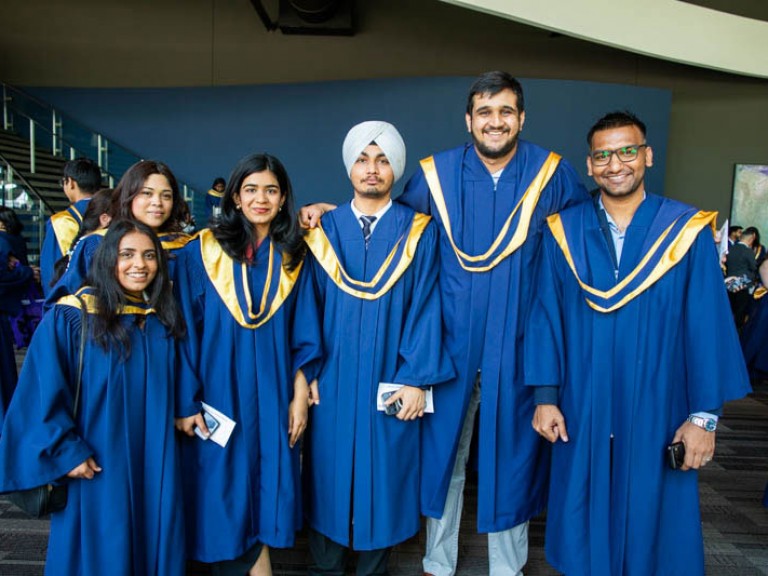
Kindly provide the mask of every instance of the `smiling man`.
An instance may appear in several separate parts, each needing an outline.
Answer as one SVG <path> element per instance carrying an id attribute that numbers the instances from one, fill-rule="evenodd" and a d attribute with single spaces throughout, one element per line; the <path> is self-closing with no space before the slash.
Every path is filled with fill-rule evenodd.
<path id="1" fill-rule="evenodd" d="M 644 171 L 653 165 L 653 151 L 646 141 L 646 126 L 631 113 L 617 112 L 601 117 L 589 132 L 587 168 L 600 190 L 597 197 L 549 217 L 534 302 L 526 333 L 525 356 L 526 383 L 534 387 L 537 405 L 532 427 L 553 444 L 546 540 L 547 560 L 567 576 L 654 575 L 704 575 L 704 558 L 696 472 L 714 457 L 717 414 L 724 402 L 749 393 L 748 378 L 729 309 L 713 237 L 716 213 L 702 212 L 679 202 L 645 192 Z M 668 463 L 668 445 L 680 442 L 684 445 L 684 458 L 674 470 Z"/>
<path id="2" fill-rule="evenodd" d="M 423 564 L 425 574 L 448 576 L 456 572 L 465 471 L 475 418 L 479 411 L 478 468 L 478 531 L 488 533 L 489 569 L 494 576 L 517 576 L 527 561 L 528 521 L 545 507 L 548 453 L 529 425 L 534 398 L 523 382 L 523 328 L 533 294 L 532 282 L 538 259 L 540 240 L 546 216 L 588 196 L 573 168 L 558 155 L 519 138 L 526 119 L 523 89 L 517 80 L 505 72 L 495 71 L 481 75 L 469 90 L 465 120 L 472 142 L 425 159 L 398 201 L 435 218 L 440 236 L 440 281 L 446 344 L 457 371 L 457 379 L 435 390 L 436 414 L 424 422 L 425 460 L 422 477 L 422 508 L 427 517 L 427 549 Z"/>

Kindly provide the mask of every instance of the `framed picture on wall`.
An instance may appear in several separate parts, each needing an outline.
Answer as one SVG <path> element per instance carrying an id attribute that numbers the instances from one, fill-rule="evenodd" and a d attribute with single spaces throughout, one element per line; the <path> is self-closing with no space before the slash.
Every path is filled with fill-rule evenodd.
<path id="1" fill-rule="evenodd" d="M 757 227 L 761 236 L 761 243 L 765 244 L 768 239 L 768 165 L 752 164 L 735 164 L 730 225 L 738 225 L 745 228 L 751 226 Z"/>

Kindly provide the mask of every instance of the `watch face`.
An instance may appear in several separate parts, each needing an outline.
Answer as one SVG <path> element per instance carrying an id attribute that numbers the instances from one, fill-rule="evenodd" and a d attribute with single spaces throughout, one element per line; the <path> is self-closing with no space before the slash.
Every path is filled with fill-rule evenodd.
<path id="1" fill-rule="evenodd" d="M 704 421 L 705 424 L 704 429 L 708 431 L 713 432 L 717 429 L 717 424 L 715 420 L 711 419 L 708 419 Z"/>

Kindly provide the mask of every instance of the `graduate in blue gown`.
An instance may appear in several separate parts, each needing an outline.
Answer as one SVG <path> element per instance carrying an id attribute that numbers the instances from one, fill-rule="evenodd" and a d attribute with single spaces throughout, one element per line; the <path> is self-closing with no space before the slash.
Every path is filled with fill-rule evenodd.
<path id="1" fill-rule="evenodd" d="M 189 513 L 187 551 L 191 559 L 214 564 L 214 574 L 269 574 L 269 547 L 290 547 L 301 524 L 298 439 L 306 426 L 309 390 L 307 381 L 315 379 L 320 360 L 318 311 L 302 258 L 305 251 L 296 223 L 291 185 L 280 160 L 264 153 L 244 157 L 234 169 L 221 203 L 222 212 L 212 229 L 204 229 L 180 253 L 174 285 L 190 331 L 182 350 L 181 382 L 196 388 L 200 399 L 236 422 L 232 435 L 224 448 L 210 439 L 190 438 L 183 446 L 185 473 L 185 508 Z"/>
<path id="2" fill-rule="evenodd" d="M 87 270 L 85 263 L 89 265 L 97 248 L 111 221 L 112 199 L 114 189 L 104 188 L 95 193 L 87 205 L 77 234 L 72 242 L 72 249 L 55 263 L 53 275 L 51 281 L 55 287 L 59 280 L 66 272 L 74 252 L 78 252 L 77 262 L 82 262 L 77 266 L 78 270 L 76 275 L 77 279 L 69 281 L 72 285 L 78 282 L 82 285 L 82 280 L 87 277 Z M 94 233 L 101 231 L 98 240 L 88 245 L 87 257 L 84 257 L 80 240 Z M 71 286 L 71 294 L 78 290 L 79 286 Z"/>
<path id="3" fill-rule="evenodd" d="M 398 201 L 433 215 L 440 227 L 440 285 L 447 346 L 458 372 L 456 380 L 439 390 L 439 399 L 449 408 L 427 423 L 423 486 L 428 535 L 424 571 L 440 574 L 455 570 L 457 533 L 464 471 L 474 416 L 469 407 L 479 413 L 477 531 L 502 534 L 489 534 L 489 549 L 501 548 L 502 555 L 489 553 L 490 569 L 515 574 L 527 560 L 526 522 L 544 508 L 546 500 L 547 449 L 528 427 L 534 399 L 523 383 L 523 353 L 524 325 L 533 293 L 532 282 L 538 259 L 545 216 L 588 196 L 573 168 L 558 155 L 517 137 L 525 119 L 522 92 L 501 73 L 488 73 L 471 89 L 466 122 L 474 143 L 436 154 L 423 162 Z M 494 131 L 506 136 L 503 147 Z"/>
<path id="4" fill-rule="evenodd" d="M 342 574 L 348 548 L 365 552 L 359 556 L 357 574 L 384 574 L 390 547 L 414 535 L 420 528 L 419 484 L 422 422 L 435 416 L 424 412 L 424 389 L 453 377 L 453 367 L 443 348 L 437 274 L 437 232 L 429 217 L 390 201 L 392 183 L 403 174 L 406 148 L 392 124 L 371 121 L 354 126 L 345 139 L 343 156 L 355 193 L 354 200 L 325 215 L 321 228 L 312 229 L 306 240 L 312 253 L 309 265 L 316 282 L 322 312 L 325 359 L 318 383 L 319 403 L 313 409 L 305 462 L 310 547 L 314 561 L 309 574 Z M 377 393 L 380 382 L 403 385 L 386 403 L 402 402 L 402 408 L 395 417 L 377 409 Z M 447 405 L 436 403 L 435 412 L 448 409 Z"/>
<path id="5" fill-rule="evenodd" d="M 168 253 L 168 260 L 171 274 L 173 275 L 175 263 L 175 251 L 181 248 L 189 241 L 190 237 L 182 231 L 183 224 L 187 219 L 188 209 L 180 193 L 177 180 L 167 165 L 157 161 L 143 160 L 131 166 L 119 181 L 112 195 L 112 203 L 109 216 L 114 220 L 133 219 L 143 223 L 150 227 L 160 239 L 164 248 Z M 75 293 L 82 285 L 88 274 L 94 254 L 106 232 L 102 229 L 82 237 L 74 248 L 66 270 L 47 296 L 46 305 L 47 309 L 63 296 Z"/>
<path id="6" fill-rule="evenodd" d="M 96 255 L 88 287 L 59 301 L 42 321 L 31 343 L 15 394 L 0 434 L 0 492 L 28 489 L 55 481 L 67 484 L 68 500 L 64 510 L 52 514 L 46 574 L 81 576 L 183 576 L 185 567 L 180 475 L 173 416 L 200 418 L 198 404 L 175 385 L 175 339 L 184 333 L 184 323 L 173 298 L 163 251 L 151 230 L 139 223 L 125 221 L 114 224 Z M 83 370 L 75 417 L 76 376 L 79 364 L 83 308 L 87 310 L 88 332 L 84 347 Z"/>
<path id="7" fill-rule="evenodd" d="M 226 183 L 225 179 L 221 177 L 217 177 L 213 182 L 210 189 L 207 191 L 205 199 L 206 215 L 209 220 L 219 214 L 221 202 L 226 187 Z"/>
<path id="8" fill-rule="evenodd" d="M 66 209 L 56 213 L 46 222 L 43 242 L 40 249 L 40 258 L 41 278 L 44 296 L 48 297 L 52 288 L 54 272 L 56 262 L 69 252 L 74 245 L 73 240 L 77 235 L 86 209 L 93 195 L 101 186 L 101 170 L 95 162 L 87 158 L 79 158 L 65 162 L 61 184 L 64 192 L 71 204 Z"/>
<path id="9" fill-rule="evenodd" d="M 633 115 L 619 111 L 600 119 L 590 133 L 588 167 L 601 191 L 599 197 L 550 216 L 543 244 L 544 252 L 525 340 L 525 382 L 536 387 L 535 430 L 553 443 L 546 535 L 547 561 L 569 576 L 704 575 L 704 556 L 696 470 L 714 458 L 716 417 L 725 401 L 745 396 L 750 390 L 713 242 L 715 213 L 698 212 L 690 206 L 644 192 L 644 169 L 653 165 L 652 149 L 645 143 L 645 126 Z M 668 466 L 667 445 L 680 441 L 685 444 L 685 461 L 678 470 Z"/>
<path id="10" fill-rule="evenodd" d="M 16 387 L 17 375 L 13 333 L 10 320 L 21 311 L 21 300 L 26 294 L 28 288 L 33 281 L 34 271 L 30 266 L 26 265 L 16 256 L 18 249 L 10 239 L 10 235 L 3 232 L 0 235 L 0 426 Z"/>
<path id="11" fill-rule="evenodd" d="M 748 320 L 741 331 L 740 338 L 745 359 L 752 378 L 768 378 L 768 296 L 768 261 L 764 261 L 759 268 L 761 286 L 756 289 L 753 295 L 754 299 Z"/>

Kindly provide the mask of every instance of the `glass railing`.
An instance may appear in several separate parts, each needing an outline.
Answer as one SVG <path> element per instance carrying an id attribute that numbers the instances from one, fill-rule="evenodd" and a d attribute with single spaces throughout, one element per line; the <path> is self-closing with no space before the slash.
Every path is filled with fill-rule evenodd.
<path id="1" fill-rule="evenodd" d="M 0 205 L 13 209 L 24 226 L 23 235 L 27 241 L 30 263 L 36 265 L 39 259 L 40 246 L 42 242 L 45 220 L 49 214 L 44 204 L 20 175 L 14 173 L 13 168 L 0 156 L 0 189 L 2 193 L 0 199 Z"/>
<path id="2" fill-rule="evenodd" d="M 126 170 L 142 157 L 112 141 L 19 89 L 3 82 L 3 125 L 6 130 L 12 131 L 31 142 L 37 148 L 66 159 L 84 156 L 96 161 L 106 176 L 110 186 L 114 186 Z M 194 209 L 194 189 L 179 181 L 185 200 L 189 203 L 190 211 Z"/>

